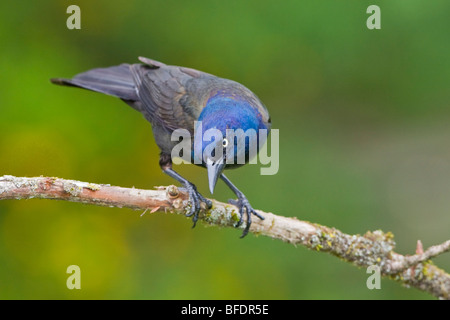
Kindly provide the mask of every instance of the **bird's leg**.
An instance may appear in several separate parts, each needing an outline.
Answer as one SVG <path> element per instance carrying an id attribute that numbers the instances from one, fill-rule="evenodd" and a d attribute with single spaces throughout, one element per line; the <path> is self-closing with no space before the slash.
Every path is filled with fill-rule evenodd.
<path id="1" fill-rule="evenodd" d="M 191 205 L 190 213 L 186 215 L 189 217 L 193 216 L 193 227 L 195 227 L 201 207 L 201 202 L 205 203 L 209 210 L 212 206 L 212 202 L 201 195 L 197 190 L 196 186 L 172 169 L 172 163 L 169 155 L 161 154 L 160 159 L 160 165 L 164 173 L 165 173 L 176 180 L 181 183 L 188 192 Z"/>
<path id="2" fill-rule="evenodd" d="M 229 188 L 233 191 L 238 198 L 237 200 L 229 200 L 229 203 L 235 205 L 239 208 L 240 215 L 240 219 L 236 225 L 237 228 L 242 224 L 243 220 L 244 211 L 246 212 L 247 220 L 246 226 L 241 236 L 241 238 L 245 237 L 248 234 L 251 223 L 251 214 L 255 215 L 262 220 L 265 218 L 259 214 L 253 209 L 245 195 L 223 174 L 219 177 L 224 181 Z"/>

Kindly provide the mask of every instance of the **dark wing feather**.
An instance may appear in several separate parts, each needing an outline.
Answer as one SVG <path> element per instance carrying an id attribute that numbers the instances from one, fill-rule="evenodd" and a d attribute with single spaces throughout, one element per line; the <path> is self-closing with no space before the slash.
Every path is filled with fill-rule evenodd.
<path id="1" fill-rule="evenodd" d="M 142 111 L 147 118 L 152 122 L 156 122 L 165 128 L 170 131 L 174 130 L 178 128 L 183 128 L 192 131 L 194 123 L 203 107 L 201 104 L 193 105 L 194 100 L 189 98 L 190 93 L 186 89 L 187 84 L 191 81 L 206 74 L 192 69 L 174 66 L 168 66 L 160 63 L 157 66 L 153 60 L 145 59 L 140 60 L 149 65 L 134 65 L 130 68 L 137 87 L 138 95 L 142 103 Z M 193 112 L 192 109 L 198 109 L 198 111 Z"/>

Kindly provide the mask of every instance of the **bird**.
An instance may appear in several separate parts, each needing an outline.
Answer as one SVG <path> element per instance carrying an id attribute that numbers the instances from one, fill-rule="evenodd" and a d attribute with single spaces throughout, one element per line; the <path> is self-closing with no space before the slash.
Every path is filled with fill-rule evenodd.
<path id="1" fill-rule="evenodd" d="M 81 88 L 117 97 L 142 114 L 151 125 L 155 141 L 160 150 L 159 165 L 163 172 L 183 185 L 189 195 L 190 208 L 186 216 L 191 217 L 195 228 L 203 202 L 209 210 L 212 206 L 212 201 L 204 197 L 193 183 L 183 177 L 173 169 L 173 149 L 180 141 L 173 141 L 172 136 L 178 129 L 188 133 L 194 138 L 190 141 L 191 154 L 182 154 L 195 164 L 207 169 L 209 189 L 212 195 L 219 177 L 233 192 L 238 200 L 228 200 L 239 208 L 240 217 L 234 227 L 240 227 L 246 217 L 241 239 L 248 234 L 252 221 L 252 214 L 264 221 L 263 216 L 254 209 L 245 195 L 230 180 L 224 173 L 224 170 L 238 168 L 248 163 L 255 154 L 252 145 L 256 145 L 256 154 L 265 142 L 271 127 L 271 120 L 268 110 L 258 97 L 246 87 L 240 83 L 191 68 L 165 64 L 149 58 L 139 57 L 140 63 L 124 63 L 114 66 L 93 69 L 77 74 L 72 79 L 60 78 L 49 79 L 54 84 Z M 201 136 L 209 130 L 216 130 L 224 138 L 216 137 L 207 145 Z M 245 132 L 262 132 L 262 134 L 245 136 Z M 227 139 L 228 131 L 239 132 Z M 208 147 L 213 147 L 213 152 L 205 152 Z"/>

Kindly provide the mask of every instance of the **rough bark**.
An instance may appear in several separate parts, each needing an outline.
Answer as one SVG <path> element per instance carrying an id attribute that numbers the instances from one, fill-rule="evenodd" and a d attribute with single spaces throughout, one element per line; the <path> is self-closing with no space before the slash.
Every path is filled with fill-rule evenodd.
<path id="1" fill-rule="evenodd" d="M 330 253 L 356 266 L 366 268 L 370 266 L 377 266 L 381 274 L 404 284 L 427 292 L 441 299 L 450 299 L 450 275 L 432 263 L 430 259 L 438 255 L 450 250 L 450 240 L 423 251 L 419 241 L 416 255 L 404 255 L 394 252 L 395 244 L 393 234 L 389 232 L 385 233 L 379 230 L 373 232 L 369 231 L 362 235 L 350 235 L 333 228 L 309 222 L 257 210 L 266 220 L 254 219 L 249 232 L 266 236 L 296 245 L 301 245 L 313 250 Z M 190 208 L 188 195 L 174 186 L 160 187 L 155 190 L 145 190 L 90 183 L 63 179 L 46 177 L 24 178 L 3 175 L 0 179 L 0 200 L 15 200 L 36 198 L 45 199 L 63 200 L 103 206 L 122 207 L 153 212 L 160 211 L 182 214 L 188 213 Z M 214 206 L 209 210 L 203 209 L 200 215 L 200 219 L 212 225 L 234 227 L 240 216 L 236 206 L 211 199 Z"/>

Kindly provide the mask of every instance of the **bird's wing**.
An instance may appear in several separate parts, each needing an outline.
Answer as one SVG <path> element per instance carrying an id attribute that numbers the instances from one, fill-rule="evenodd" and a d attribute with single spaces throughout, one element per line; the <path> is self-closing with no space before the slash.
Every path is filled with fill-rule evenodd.
<path id="1" fill-rule="evenodd" d="M 139 97 L 142 103 L 142 112 L 153 122 L 157 122 L 170 131 L 174 130 L 178 128 L 183 128 L 192 131 L 194 126 L 194 122 L 198 117 L 204 104 L 195 97 L 197 93 L 191 92 L 186 88 L 189 81 L 210 75 L 193 69 L 174 66 L 169 66 L 159 62 L 146 58 L 139 58 L 146 65 L 136 64 L 131 66 L 131 70 L 137 89 Z"/>

